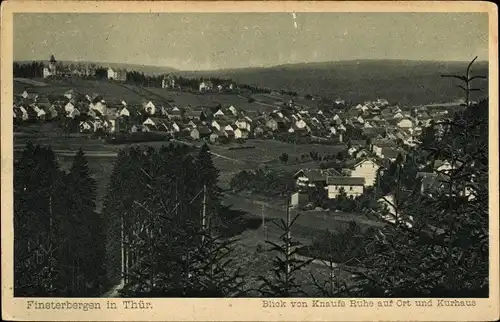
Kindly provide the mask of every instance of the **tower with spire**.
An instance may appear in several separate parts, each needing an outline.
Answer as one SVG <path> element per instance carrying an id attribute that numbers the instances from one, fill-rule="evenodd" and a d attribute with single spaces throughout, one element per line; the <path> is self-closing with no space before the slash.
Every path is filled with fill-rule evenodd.
<path id="1" fill-rule="evenodd" d="M 50 76 L 58 75 L 57 74 L 57 62 L 54 56 L 55 55 L 51 55 L 49 62 L 48 67 L 44 67 L 43 72 L 43 77 L 46 78 Z"/>

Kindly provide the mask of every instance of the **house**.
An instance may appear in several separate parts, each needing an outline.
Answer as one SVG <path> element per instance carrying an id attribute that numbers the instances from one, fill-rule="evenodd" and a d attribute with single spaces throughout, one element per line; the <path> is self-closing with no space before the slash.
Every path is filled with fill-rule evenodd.
<path id="1" fill-rule="evenodd" d="M 156 105 L 151 101 L 146 102 L 148 103 L 143 103 L 143 108 L 146 113 L 150 115 L 154 115 L 156 112 Z"/>
<path id="2" fill-rule="evenodd" d="M 397 123 L 397 125 L 398 127 L 408 129 L 406 128 L 411 128 L 413 127 L 413 123 L 411 119 L 409 118 L 403 117 L 405 118 L 401 118 Z"/>
<path id="3" fill-rule="evenodd" d="M 255 138 L 262 137 L 264 134 L 264 130 L 262 126 L 256 126 L 253 131 L 253 133 Z"/>
<path id="4" fill-rule="evenodd" d="M 365 182 L 365 178 L 361 177 L 334 176 L 333 176 L 329 176 L 326 182 L 328 194 L 328 199 L 333 199 L 340 195 L 343 190 L 349 198 L 352 196 L 354 198 L 363 194 L 364 190 Z"/>
<path id="5" fill-rule="evenodd" d="M 45 120 L 46 118 L 46 112 L 42 109 L 39 108 L 37 111 L 37 119 L 40 120 Z"/>
<path id="6" fill-rule="evenodd" d="M 447 160 L 435 160 L 433 166 L 433 168 L 434 172 L 439 173 L 447 174 L 453 169 L 458 169 L 463 164 L 459 161 L 456 161 L 454 165 L 449 161 Z"/>
<path id="7" fill-rule="evenodd" d="M 170 131 L 170 129 L 165 123 L 166 120 L 160 118 L 154 117 L 148 117 L 142 124 L 143 126 L 147 126 L 151 129 L 155 129 L 159 131 Z"/>
<path id="8" fill-rule="evenodd" d="M 277 120 L 276 120 L 272 118 L 270 119 L 266 122 L 266 127 L 272 130 L 272 131 L 276 131 L 278 128 L 278 124 Z"/>
<path id="9" fill-rule="evenodd" d="M 228 130 L 235 131 L 233 130 L 237 127 L 235 126 L 233 127 L 228 120 L 215 120 L 213 122 L 212 120 L 211 126 L 217 130 L 217 131 Z"/>
<path id="10" fill-rule="evenodd" d="M 93 119 L 95 119 L 97 116 L 97 114 L 95 110 L 93 109 L 87 109 L 87 113 L 86 111 L 87 116 Z"/>
<path id="11" fill-rule="evenodd" d="M 400 119 L 404 118 L 404 115 L 400 112 L 396 113 L 393 117 L 395 119 Z"/>
<path id="12" fill-rule="evenodd" d="M 57 62 L 54 57 L 54 55 L 51 55 L 48 65 L 48 66 L 43 68 L 43 78 L 46 78 L 50 76 L 54 76 L 57 75 Z"/>
<path id="13" fill-rule="evenodd" d="M 403 151 L 402 153 L 398 148 L 390 147 L 382 147 L 381 150 L 380 157 L 384 159 L 392 161 L 392 162 L 396 160 L 399 154 L 403 155 Z"/>
<path id="14" fill-rule="evenodd" d="M 199 90 L 200 92 L 209 91 L 213 89 L 213 85 L 211 81 L 202 81 L 199 85 Z"/>
<path id="15" fill-rule="evenodd" d="M 130 132 L 132 133 L 141 132 L 149 132 L 148 128 L 146 128 L 139 124 L 135 124 L 130 128 Z"/>
<path id="16" fill-rule="evenodd" d="M 291 196 L 290 205 L 296 207 L 305 205 L 309 203 L 309 194 L 304 192 L 299 191 L 294 193 Z"/>
<path id="17" fill-rule="evenodd" d="M 127 77 L 127 71 L 123 69 L 118 69 L 108 68 L 107 72 L 107 76 L 109 80 L 124 81 L 126 81 Z"/>
<path id="18" fill-rule="evenodd" d="M 177 107 L 173 107 L 168 113 L 167 111 L 167 116 L 172 120 L 181 120 L 182 118 L 182 114 L 181 110 Z"/>
<path id="19" fill-rule="evenodd" d="M 364 182 L 365 186 L 373 186 L 375 182 L 378 170 L 380 168 L 380 164 L 375 160 L 370 158 L 366 158 L 353 166 L 351 173 L 351 177 L 359 177 L 364 178 Z"/>
<path id="20" fill-rule="evenodd" d="M 299 129 L 303 129 L 308 128 L 308 124 L 302 119 L 300 120 L 299 120 L 295 122 L 295 126 Z"/>
<path id="21" fill-rule="evenodd" d="M 361 149 L 357 151 L 354 153 L 354 157 L 357 159 L 369 156 L 370 154 L 370 152 L 366 149 L 365 148 L 361 148 Z"/>
<path id="22" fill-rule="evenodd" d="M 248 131 L 245 129 L 236 128 L 238 129 L 234 130 L 234 134 L 236 139 L 247 139 L 249 136 L 249 131 Z"/>
<path id="23" fill-rule="evenodd" d="M 93 128 L 93 125 L 88 121 L 81 121 L 79 124 L 79 126 L 80 132 L 84 133 L 91 132 Z"/>
<path id="24" fill-rule="evenodd" d="M 209 141 L 212 143 L 218 142 L 217 141 L 219 137 L 219 135 L 218 134 L 214 132 L 215 133 L 211 133 L 209 137 Z"/>
<path id="25" fill-rule="evenodd" d="M 233 136 L 234 136 L 234 132 L 235 128 L 232 125 L 228 124 L 224 126 L 222 130 L 227 131 L 229 131 L 233 132 Z"/>
<path id="26" fill-rule="evenodd" d="M 165 75 L 162 80 L 162 88 L 175 88 L 175 76 L 172 74 L 167 74 L 169 75 Z"/>
<path id="27" fill-rule="evenodd" d="M 18 106 L 18 110 L 20 111 L 21 116 L 20 118 L 24 121 L 28 120 L 29 118 L 28 112 L 26 108 L 22 106 Z"/>
<path id="28" fill-rule="evenodd" d="M 198 131 L 199 138 L 206 138 L 210 136 L 212 132 L 210 130 L 207 126 L 200 126 L 196 128 Z"/>
<path id="29" fill-rule="evenodd" d="M 187 124 L 187 126 L 191 128 L 195 128 L 198 127 L 198 124 L 196 123 L 192 120 L 190 120 Z"/>
<path id="30" fill-rule="evenodd" d="M 206 117 L 204 115 L 203 111 L 199 110 L 194 110 L 188 109 L 190 110 L 186 110 L 184 114 L 184 118 L 191 120 L 197 120 L 206 119 Z"/>
<path id="31" fill-rule="evenodd" d="M 228 139 L 233 139 L 235 138 L 235 134 L 233 130 L 227 129 L 228 130 L 224 129 L 221 132 L 222 135 Z"/>
<path id="32" fill-rule="evenodd" d="M 381 157 L 382 149 L 384 147 L 396 147 L 397 145 L 395 142 L 387 139 L 373 139 L 371 142 L 371 151 L 376 155 L 380 157 Z"/>
<path id="33" fill-rule="evenodd" d="M 105 115 L 106 113 L 107 105 L 104 99 L 93 104 L 94 105 L 89 107 L 97 112 L 99 112 L 100 115 Z"/>
<path id="34" fill-rule="evenodd" d="M 169 123 L 167 124 L 168 128 L 172 131 L 170 132 L 177 133 L 181 131 L 181 128 L 177 122 L 171 122 L 173 123 Z"/>
<path id="35" fill-rule="evenodd" d="M 75 117 L 80 115 L 80 111 L 78 109 L 74 108 L 70 113 L 68 113 L 67 117 L 74 119 Z"/>
<path id="36" fill-rule="evenodd" d="M 236 108 L 232 105 L 227 109 L 232 113 L 233 116 L 237 116 L 238 112 Z"/>
<path id="37" fill-rule="evenodd" d="M 294 134 L 300 136 L 306 136 L 309 134 L 308 130 L 310 129 L 308 128 L 300 128 L 298 127 L 294 124 L 293 123 L 289 129 L 288 128 L 288 133 Z"/>
<path id="38" fill-rule="evenodd" d="M 121 117 L 130 117 L 130 111 L 126 108 L 128 107 L 124 107 L 120 110 L 119 115 Z"/>
<path id="39" fill-rule="evenodd" d="M 116 119 L 116 116 L 107 116 L 107 118 L 103 123 L 103 125 L 106 131 L 110 133 L 114 133 L 114 132 L 118 131 L 118 126 L 119 124 Z"/>
<path id="40" fill-rule="evenodd" d="M 32 93 L 25 90 L 21 95 L 22 98 L 26 100 L 26 99 L 31 100 L 36 100 L 38 98 L 38 94 L 36 93 Z"/>
<path id="41" fill-rule="evenodd" d="M 355 154 L 359 149 L 359 147 L 353 146 L 351 147 L 347 150 L 348 155 L 352 156 L 353 158 L 355 155 Z"/>
<path id="42" fill-rule="evenodd" d="M 343 100 L 339 98 L 337 98 L 334 102 L 334 104 L 339 105 L 345 105 L 345 100 Z"/>
<path id="43" fill-rule="evenodd" d="M 56 107 L 55 105 L 51 105 L 47 110 L 47 114 L 49 119 L 53 119 L 57 117 L 58 116 L 58 112 Z"/>
<path id="44" fill-rule="evenodd" d="M 64 109 L 68 115 L 70 113 L 75 109 L 74 103 L 73 105 L 71 102 L 69 102 L 65 105 Z"/>
<path id="45" fill-rule="evenodd" d="M 195 140 L 198 140 L 200 137 L 198 129 L 195 128 L 190 131 L 190 137 Z"/>
<path id="46" fill-rule="evenodd" d="M 323 187 L 326 185 L 327 177 L 332 176 L 341 176 L 335 169 L 301 169 L 295 173 L 293 177 L 296 181 L 296 187 L 300 189 L 308 187 L 312 188 L 315 187 Z"/>
<path id="47" fill-rule="evenodd" d="M 251 129 L 251 125 L 249 121 L 247 119 L 243 118 L 235 121 L 235 124 L 238 129 L 247 130 L 245 131 L 250 131 Z"/>
<path id="48" fill-rule="evenodd" d="M 212 115 L 216 118 L 220 118 L 225 116 L 224 111 L 223 113 L 222 109 L 219 109 Z"/>

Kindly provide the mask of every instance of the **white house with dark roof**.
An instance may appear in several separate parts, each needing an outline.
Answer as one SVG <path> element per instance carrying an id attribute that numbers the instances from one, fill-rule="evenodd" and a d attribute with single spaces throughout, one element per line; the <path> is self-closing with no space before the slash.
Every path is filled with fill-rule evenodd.
<path id="1" fill-rule="evenodd" d="M 373 186 L 375 182 L 377 173 L 380 166 L 378 162 L 371 158 L 366 158 L 353 166 L 351 173 L 351 177 L 358 177 L 364 178 L 364 182 L 365 186 Z"/>
<path id="2" fill-rule="evenodd" d="M 316 187 L 325 186 L 328 176 L 340 176 L 340 173 L 334 169 L 301 169 L 295 173 L 293 177 L 296 181 L 296 188 Z"/>
<path id="3" fill-rule="evenodd" d="M 336 176 L 329 176 L 326 181 L 328 194 L 328 199 L 333 199 L 339 196 L 342 190 L 345 192 L 348 197 L 356 197 L 364 193 L 365 179 L 362 177 L 358 177 Z"/>

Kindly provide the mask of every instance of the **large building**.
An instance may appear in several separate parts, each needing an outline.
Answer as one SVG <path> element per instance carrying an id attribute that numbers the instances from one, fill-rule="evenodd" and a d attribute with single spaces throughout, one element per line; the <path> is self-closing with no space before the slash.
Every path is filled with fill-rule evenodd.
<path id="1" fill-rule="evenodd" d="M 165 76 L 164 76 L 162 80 L 162 88 L 175 88 L 176 82 L 175 83 L 175 78 L 173 74 L 169 74 Z"/>
<path id="2" fill-rule="evenodd" d="M 53 55 L 51 55 L 50 59 L 47 66 L 43 68 L 43 77 L 45 78 L 54 76 L 65 77 L 74 77 L 95 76 L 96 72 L 96 68 L 88 65 L 78 63 L 77 65 L 71 64 L 71 66 L 61 64 L 57 62 Z"/>
<path id="3" fill-rule="evenodd" d="M 123 69 L 118 69 L 108 68 L 107 75 L 108 79 L 112 80 L 121 81 L 126 81 L 127 77 L 127 71 Z"/>
<path id="4" fill-rule="evenodd" d="M 365 178 L 361 177 L 354 177 L 338 176 L 333 177 L 327 177 L 327 184 L 328 198 L 333 199 L 337 197 L 344 191 L 347 197 L 351 197 L 355 198 L 363 194 L 365 182 Z"/>
<path id="5" fill-rule="evenodd" d="M 50 76 L 56 76 L 57 74 L 57 62 L 54 57 L 54 55 L 51 55 L 48 66 L 43 68 L 43 77 L 46 78 Z"/>

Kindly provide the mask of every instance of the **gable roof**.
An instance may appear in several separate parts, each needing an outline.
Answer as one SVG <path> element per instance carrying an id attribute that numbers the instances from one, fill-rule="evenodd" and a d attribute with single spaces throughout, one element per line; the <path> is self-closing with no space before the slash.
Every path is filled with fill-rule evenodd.
<path id="1" fill-rule="evenodd" d="M 373 158 L 366 158 L 362 160 L 354 165 L 353 168 L 354 168 L 366 162 L 370 161 L 374 163 L 379 166 L 381 166 L 381 165 L 379 161 Z"/>
<path id="2" fill-rule="evenodd" d="M 398 149 L 391 147 L 382 147 L 382 154 L 383 158 L 397 158 L 400 153 L 403 155 L 403 153 Z"/>
<path id="3" fill-rule="evenodd" d="M 365 178 L 361 177 L 357 177 L 337 176 L 327 177 L 327 185 L 339 185 L 360 186 L 364 186 L 365 180 Z"/>

